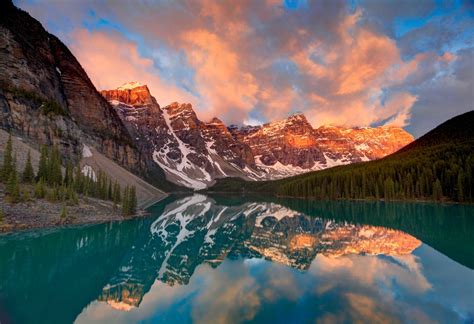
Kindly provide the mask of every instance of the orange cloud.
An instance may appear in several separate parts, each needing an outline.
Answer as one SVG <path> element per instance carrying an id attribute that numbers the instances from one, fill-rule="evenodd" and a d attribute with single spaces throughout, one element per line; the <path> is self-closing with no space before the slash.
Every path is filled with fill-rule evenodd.
<path id="1" fill-rule="evenodd" d="M 209 119 L 215 116 L 221 116 L 227 120 L 242 121 L 248 112 L 253 109 L 257 101 L 256 96 L 258 89 L 258 82 L 252 74 L 241 69 L 241 59 L 228 43 L 215 34 L 203 29 L 188 31 L 182 35 L 189 63 L 195 68 L 196 74 L 195 82 L 205 107 L 197 107 L 202 118 Z"/>
<path id="2" fill-rule="evenodd" d="M 147 84 L 151 92 L 160 104 L 165 105 L 174 101 L 178 101 L 196 103 L 196 98 L 162 79 L 158 71 L 154 68 L 152 60 L 141 56 L 138 52 L 136 43 L 124 39 L 121 35 L 101 32 L 90 32 L 84 29 L 77 29 L 72 34 L 71 49 L 95 85 L 99 90 L 116 88 L 125 83 L 131 81 L 138 81 L 142 83 Z"/>

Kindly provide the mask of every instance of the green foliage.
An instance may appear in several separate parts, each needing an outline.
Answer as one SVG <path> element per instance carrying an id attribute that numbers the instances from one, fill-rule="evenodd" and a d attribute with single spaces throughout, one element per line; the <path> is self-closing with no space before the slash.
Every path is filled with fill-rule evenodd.
<path id="1" fill-rule="evenodd" d="M 66 186 L 72 185 L 73 183 L 74 177 L 73 166 L 69 161 L 66 163 L 65 174 L 63 180 L 63 184 Z"/>
<path id="2" fill-rule="evenodd" d="M 441 183 L 439 179 L 436 179 L 435 183 L 433 185 L 433 199 L 438 201 L 442 199 L 443 193 Z"/>
<path id="3" fill-rule="evenodd" d="M 42 105 L 42 110 L 44 114 L 48 115 L 57 116 L 57 115 L 66 116 L 68 115 L 66 110 L 59 104 L 55 101 L 53 100 L 46 100 Z"/>
<path id="4" fill-rule="evenodd" d="M 129 194 L 129 198 L 130 202 L 129 205 L 131 215 L 136 213 L 137 205 L 136 187 L 135 186 L 131 186 Z"/>
<path id="5" fill-rule="evenodd" d="M 21 198 L 20 194 L 20 190 L 17 172 L 16 169 L 16 158 L 13 158 L 13 162 L 12 165 L 13 169 L 10 173 L 10 174 L 6 187 L 6 195 L 7 201 L 11 203 L 15 203 L 19 202 Z"/>
<path id="6" fill-rule="evenodd" d="M 11 94 L 16 98 L 30 101 L 41 107 L 43 113 L 47 115 L 51 115 L 55 116 L 57 115 L 68 116 L 68 112 L 57 102 L 55 100 L 49 99 L 35 92 L 13 86 L 1 85 L 2 90 Z"/>
<path id="7" fill-rule="evenodd" d="M 30 191 L 28 187 L 23 187 L 21 191 L 23 201 L 27 202 L 31 200 L 31 198 Z"/>
<path id="8" fill-rule="evenodd" d="M 130 205 L 129 194 L 130 190 L 128 185 L 124 189 L 123 193 L 122 208 L 122 214 L 123 216 L 127 216 L 130 215 Z"/>
<path id="9" fill-rule="evenodd" d="M 135 214 L 137 206 L 137 203 L 136 190 L 135 186 L 126 186 L 124 189 L 122 201 L 122 215 L 127 216 L 129 216 Z"/>
<path id="10" fill-rule="evenodd" d="M 47 178 L 46 177 L 47 183 L 51 186 L 60 185 L 62 182 L 62 177 L 61 166 L 62 162 L 60 152 L 58 147 L 54 145 L 49 155 L 48 163 Z"/>
<path id="11" fill-rule="evenodd" d="M 40 180 L 47 181 L 45 180 L 49 178 L 49 170 L 48 165 L 49 155 L 49 151 L 47 147 L 43 145 L 40 149 L 40 158 L 38 170 L 37 178 L 40 182 Z"/>
<path id="12" fill-rule="evenodd" d="M 33 167 L 31 161 L 31 153 L 32 152 L 28 151 L 27 159 L 24 170 L 22 175 L 22 179 L 23 183 L 29 183 L 29 184 L 33 183 L 35 177 Z"/>
<path id="13" fill-rule="evenodd" d="M 100 199 L 113 201 L 115 206 L 121 202 L 121 188 L 116 180 L 114 184 L 103 171 L 99 170 L 94 174 L 84 175 L 78 165 L 75 169 L 69 161 L 66 164 L 63 178 L 62 171 L 63 161 L 58 147 L 54 145 L 51 149 L 43 145 L 40 150 L 41 151 L 38 172 L 35 182 L 34 172 L 31 163 L 31 154 L 29 151 L 24 171 L 22 175 L 23 182 L 34 184 L 33 194 L 36 199 L 46 199 L 51 202 L 63 202 L 69 205 L 79 203 L 79 195 L 83 195 L 84 198 L 91 197 Z M 20 190 L 18 175 L 16 171 L 16 158 L 12 155 L 11 136 L 6 148 L 5 160 L 2 169 L 2 176 L 8 174 L 8 178 L 6 181 L 6 197 L 8 201 L 13 203 L 21 201 L 21 195 L 25 201 L 32 199 L 28 186 Z M 136 206 L 135 188 L 128 188 L 127 200 L 127 215 L 134 213 Z"/>
<path id="14" fill-rule="evenodd" d="M 42 199 L 45 198 L 46 194 L 46 189 L 45 184 L 43 179 L 41 179 L 35 184 L 34 191 L 34 197 L 38 199 Z"/>
<path id="15" fill-rule="evenodd" d="M 0 210 L 0 224 L 2 224 L 5 216 L 4 215 L 3 209 L 1 207 Z"/>
<path id="16" fill-rule="evenodd" d="M 12 137 L 10 133 L 9 136 L 5 149 L 4 153 L 4 157 L 2 166 L 0 170 L 0 180 L 4 181 L 4 182 L 8 181 L 12 172 L 14 168 L 13 163 L 13 154 L 12 141 Z"/>

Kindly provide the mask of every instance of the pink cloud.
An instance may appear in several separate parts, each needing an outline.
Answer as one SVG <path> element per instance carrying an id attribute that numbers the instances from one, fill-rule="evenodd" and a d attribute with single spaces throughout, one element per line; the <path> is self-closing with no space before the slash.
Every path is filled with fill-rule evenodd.
<path id="1" fill-rule="evenodd" d="M 175 86 L 162 79 L 158 70 L 154 68 L 152 60 L 141 56 L 138 52 L 137 45 L 133 42 L 127 40 L 118 34 L 113 34 L 101 32 L 90 32 L 84 29 L 77 29 L 71 35 L 71 49 L 95 85 L 99 90 L 110 89 L 114 89 L 127 82 L 132 81 L 138 81 L 142 83 L 147 84 L 151 92 L 160 104 L 165 105 L 174 101 L 179 101 L 195 103 L 197 99 Z"/>

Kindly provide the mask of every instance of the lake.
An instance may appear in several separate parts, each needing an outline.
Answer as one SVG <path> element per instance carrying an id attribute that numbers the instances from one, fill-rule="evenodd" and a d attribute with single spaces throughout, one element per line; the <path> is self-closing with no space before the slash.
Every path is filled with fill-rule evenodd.
<path id="1" fill-rule="evenodd" d="M 474 206 L 429 204 L 425 203 L 329 202 L 246 197 L 207 196 L 197 194 L 184 197 L 170 197 L 149 209 L 151 216 L 139 219 L 103 224 L 25 232 L 0 236 L 0 323 L 180 323 L 253 322 L 294 323 L 317 322 L 326 323 L 359 321 L 366 322 L 473 323 L 474 316 Z"/>

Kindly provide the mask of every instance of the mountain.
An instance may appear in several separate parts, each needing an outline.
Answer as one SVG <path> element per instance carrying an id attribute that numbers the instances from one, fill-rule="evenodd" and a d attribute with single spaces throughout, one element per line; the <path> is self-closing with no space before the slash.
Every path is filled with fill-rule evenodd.
<path id="1" fill-rule="evenodd" d="M 242 142 L 250 146 L 255 156 L 256 165 L 274 175 L 270 178 L 279 178 L 315 170 L 319 170 L 334 166 L 378 159 L 394 152 L 413 141 L 413 137 L 401 128 L 384 126 L 375 128 L 347 128 L 332 126 L 324 126 L 314 129 L 303 114 L 297 113 L 284 120 L 270 123 L 261 126 L 253 127 L 245 127 L 239 130 L 232 128 L 234 136 Z"/>
<path id="2" fill-rule="evenodd" d="M 151 158 L 141 152 L 115 110 L 96 89 L 80 64 L 66 46 L 56 37 L 45 30 L 41 24 L 27 13 L 15 7 L 10 0 L 1 2 L 0 19 L 0 127 L 25 141 L 34 149 L 38 149 L 40 145 L 57 145 L 65 158 L 83 166 L 84 152 L 89 152 L 89 148 L 95 148 L 98 157 L 102 156 L 113 164 L 104 171 L 115 170 L 111 177 L 120 174 L 125 182 L 136 183 L 130 171 L 166 189 L 163 171 L 155 164 Z M 120 170 L 121 166 L 127 170 Z"/>
<path id="3" fill-rule="evenodd" d="M 100 93 L 114 106 L 141 152 L 150 157 L 165 171 L 167 179 L 179 185 L 195 189 L 203 189 L 214 183 L 217 178 L 237 177 L 247 180 L 262 180 L 277 179 L 333 166 L 377 159 L 396 151 L 414 139 L 401 128 L 387 127 L 350 129 L 330 126 L 314 129 L 303 114 L 295 114 L 284 120 L 259 126 L 250 126 L 239 128 L 233 125 L 228 127 L 217 117 L 208 122 L 199 120 L 192 106 L 188 104 L 173 103 L 165 107 L 160 107 L 156 100 L 150 93 L 148 87 L 137 82 L 130 82 L 112 90 L 104 90 Z"/>
<path id="4" fill-rule="evenodd" d="M 379 160 L 332 168 L 280 180 L 255 183 L 251 183 L 236 179 L 222 180 L 208 190 L 217 192 L 236 191 L 264 192 L 284 196 L 324 199 L 361 199 L 370 198 L 390 200 L 396 199 L 451 200 L 462 202 L 472 202 L 474 198 L 474 133 L 471 128 L 474 123 L 474 111 L 470 111 L 447 121 L 412 143 L 395 153 Z"/>
<path id="5" fill-rule="evenodd" d="M 1 50 L 0 71 L 0 124 L 2 128 L 12 130 L 35 142 L 43 144 L 59 144 L 63 152 L 79 157 L 82 151 L 80 143 L 87 142 L 96 147 L 109 157 L 130 169 L 134 168 L 140 162 L 139 153 L 134 149 L 132 140 L 113 108 L 100 95 L 77 60 L 63 43 L 56 37 L 45 30 L 42 25 L 27 13 L 17 8 L 9 1 L 2 1 L 0 19 L 0 46 Z"/>
<path id="6" fill-rule="evenodd" d="M 151 96 L 148 87 L 132 81 L 114 90 L 105 90 L 100 92 L 113 106 L 131 134 L 140 151 L 150 158 L 165 171 L 167 179 L 179 185 L 195 189 L 203 189 L 213 182 L 215 178 L 231 176 L 238 176 L 248 178 L 244 170 L 246 166 L 254 167 L 254 162 L 250 148 L 234 139 L 223 123 L 216 118 L 208 123 L 200 121 L 192 108 L 190 104 L 173 103 L 161 109 L 155 98 Z"/>

